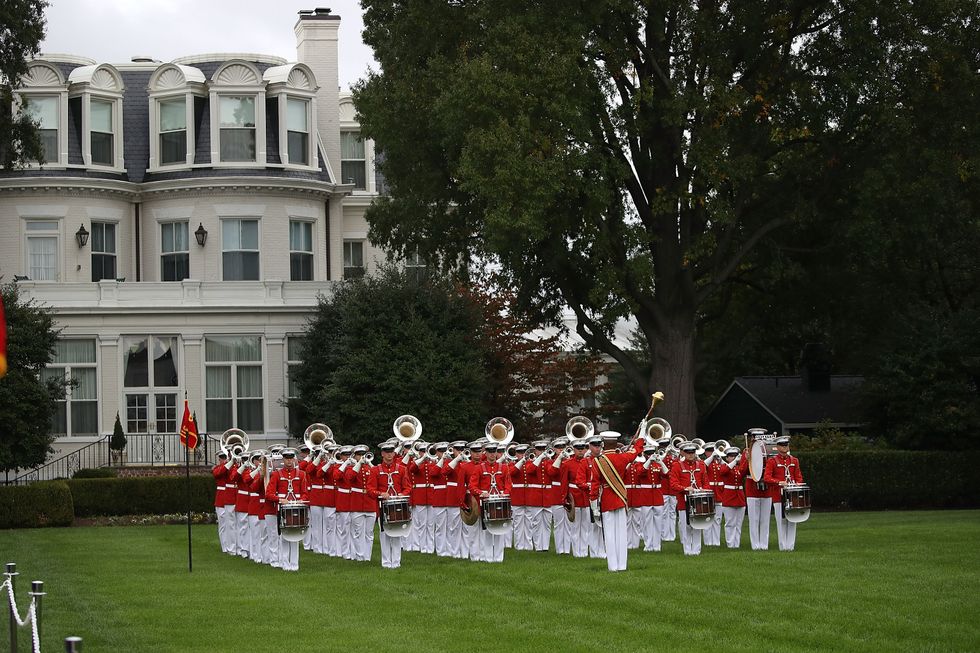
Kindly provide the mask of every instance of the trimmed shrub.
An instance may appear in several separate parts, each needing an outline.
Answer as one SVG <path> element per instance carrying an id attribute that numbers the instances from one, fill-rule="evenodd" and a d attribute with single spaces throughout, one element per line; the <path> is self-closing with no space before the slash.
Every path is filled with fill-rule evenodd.
<path id="1" fill-rule="evenodd" d="M 0 486 L 0 528 L 31 528 L 51 526 L 71 526 L 73 519 L 73 506 L 72 495 L 66 482 L 62 481 L 46 481 L 23 486 Z"/>
<path id="2" fill-rule="evenodd" d="M 73 474 L 72 478 L 79 479 L 104 478 L 113 478 L 117 477 L 117 471 L 112 468 L 104 467 L 106 468 L 92 468 L 80 469 Z"/>
<path id="3" fill-rule="evenodd" d="M 168 477 L 145 477 L 89 479 L 74 479 L 68 482 L 73 497 L 76 517 L 89 517 L 113 515 L 164 514 L 187 512 L 187 481 L 185 477 L 172 476 Z M 191 510 L 195 512 L 212 512 L 216 485 L 210 476 L 191 476 Z"/>
<path id="4" fill-rule="evenodd" d="M 980 467 L 975 463 L 976 455 L 969 452 L 938 452 L 873 450 L 844 452 L 799 452 L 800 464 L 804 479 L 811 487 L 814 508 L 871 510 L 888 509 L 950 508 L 980 507 Z"/>

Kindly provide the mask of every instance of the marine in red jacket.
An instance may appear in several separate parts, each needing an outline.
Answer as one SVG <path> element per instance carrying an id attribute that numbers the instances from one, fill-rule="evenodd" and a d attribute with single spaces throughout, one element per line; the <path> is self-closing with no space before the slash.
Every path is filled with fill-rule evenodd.
<path id="1" fill-rule="evenodd" d="M 677 507 L 679 511 L 686 510 L 686 503 L 685 498 L 688 491 L 694 489 L 707 489 L 706 467 L 702 461 L 698 459 L 696 454 L 697 446 L 692 443 L 686 442 L 681 445 L 683 457 L 673 464 L 669 473 L 669 481 L 671 493 L 677 497 Z"/>

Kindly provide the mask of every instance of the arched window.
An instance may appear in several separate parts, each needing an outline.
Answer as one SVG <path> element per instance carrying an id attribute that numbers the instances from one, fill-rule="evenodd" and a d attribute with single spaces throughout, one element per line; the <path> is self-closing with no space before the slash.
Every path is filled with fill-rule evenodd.
<path id="1" fill-rule="evenodd" d="M 315 78 L 311 70 L 305 64 L 293 63 L 267 69 L 263 77 L 267 84 L 266 91 L 268 98 L 276 100 L 276 109 L 279 117 L 278 128 L 279 157 L 281 162 L 288 167 L 318 168 L 315 94 L 317 89 Z"/>
<path id="2" fill-rule="evenodd" d="M 69 74 L 69 100 L 79 98 L 81 103 L 82 145 L 82 158 L 85 165 L 90 167 L 109 168 L 120 172 L 124 171 L 122 96 L 124 89 L 121 76 L 115 68 L 108 64 L 77 67 Z"/>
<path id="3" fill-rule="evenodd" d="M 205 97 L 205 77 L 199 69 L 193 67 L 173 64 L 166 64 L 155 70 L 149 81 L 149 126 L 150 140 L 149 171 L 193 166 L 196 138 L 194 121 L 195 97 Z"/>
<path id="4" fill-rule="evenodd" d="M 68 155 L 68 112 L 68 87 L 62 74 L 56 67 L 41 61 L 35 61 L 30 64 L 26 75 L 22 76 L 21 81 L 22 86 L 17 93 L 22 111 L 27 111 L 39 125 L 39 134 L 43 150 L 43 159 L 40 163 L 48 167 L 63 167 L 67 165 Z"/>
<path id="5" fill-rule="evenodd" d="M 224 166 L 264 166 L 266 162 L 265 129 L 265 83 L 257 68 L 249 62 L 234 60 L 226 63 L 215 71 L 210 83 L 210 100 L 212 164 Z"/>

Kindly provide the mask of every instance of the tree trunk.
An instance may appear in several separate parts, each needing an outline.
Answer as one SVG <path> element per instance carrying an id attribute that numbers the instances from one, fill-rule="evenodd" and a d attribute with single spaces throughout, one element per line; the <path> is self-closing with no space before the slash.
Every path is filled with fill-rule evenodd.
<path id="1" fill-rule="evenodd" d="M 652 368 L 648 384 L 646 399 L 649 403 L 651 393 L 659 391 L 664 392 L 665 400 L 654 410 L 654 415 L 668 419 L 674 435 L 682 434 L 690 438 L 695 437 L 698 414 L 695 393 L 695 333 L 693 309 L 681 309 L 669 316 L 666 327 L 658 332 L 657 341 L 649 344 L 652 355 Z"/>

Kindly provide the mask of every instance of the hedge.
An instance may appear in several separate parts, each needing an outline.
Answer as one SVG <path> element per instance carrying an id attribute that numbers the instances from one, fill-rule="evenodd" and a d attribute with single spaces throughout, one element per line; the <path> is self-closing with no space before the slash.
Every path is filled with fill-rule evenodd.
<path id="1" fill-rule="evenodd" d="M 143 477 L 88 479 L 73 479 L 67 482 L 74 501 L 75 517 L 82 517 L 140 514 L 166 514 L 187 512 L 187 481 L 186 477 Z M 195 512 L 212 512 L 216 484 L 211 476 L 191 476 L 191 510 Z"/>
<path id="2" fill-rule="evenodd" d="M 71 526 L 74 516 L 72 495 L 66 481 L 46 481 L 23 486 L 0 486 L 0 528 L 32 528 L 48 526 Z"/>
<path id="3" fill-rule="evenodd" d="M 805 480 L 811 487 L 813 506 L 817 508 L 870 510 L 893 509 L 959 508 L 980 506 L 980 467 L 977 463 L 977 454 L 973 452 L 937 452 L 873 450 L 846 452 L 799 452 L 800 466 Z"/>
<path id="4" fill-rule="evenodd" d="M 73 474 L 72 478 L 76 479 L 97 478 L 113 478 L 117 477 L 117 471 L 115 468 L 107 467 L 101 468 L 86 468 L 80 469 Z"/>

